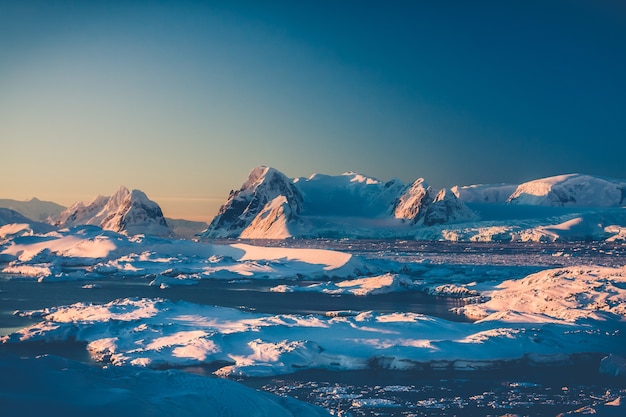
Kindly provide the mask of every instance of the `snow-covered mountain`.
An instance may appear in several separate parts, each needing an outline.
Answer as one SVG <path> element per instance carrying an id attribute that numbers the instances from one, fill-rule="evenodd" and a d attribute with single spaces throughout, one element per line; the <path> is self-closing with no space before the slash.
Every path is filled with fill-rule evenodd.
<path id="1" fill-rule="evenodd" d="M 399 194 L 407 187 L 400 180 L 392 180 L 386 183 L 373 178 L 352 172 L 346 172 L 340 175 L 334 176 L 322 174 L 315 174 L 307 178 L 302 177 L 294 179 L 293 182 L 304 198 L 303 215 L 334 217 L 358 217 L 373 218 L 388 215 Z"/>
<path id="2" fill-rule="evenodd" d="M 519 185 L 506 201 L 511 204 L 553 206 L 602 207 L 616 207 L 626 205 L 626 181 L 596 177 L 578 174 L 569 174 L 533 180 Z"/>
<path id="3" fill-rule="evenodd" d="M 262 230 L 271 238 L 282 238 L 289 237 L 287 230 L 287 224 L 297 219 L 303 200 L 302 196 L 291 180 L 278 170 L 268 167 L 260 166 L 251 171 L 247 180 L 238 191 L 231 191 L 226 203 L 222 206 L 203 235 L 207 237 L 237 237 L 241 236 L 254 238 L 257 231 Z"/>
<path id="4" fill-rule="evenodd" d="M 202 236 L 207 238 L 226 237 L 259 238 L 318 237 L 387 237 L 408 234 L 411 228 L 427 225 L 472 220 L 477 216 L 449 190 L 434 192 L 421 178 L 409 186 L 396 179 L 384 182 L 351 171 L 337 176 L 315 174 L 307 178 L 290 179 L 275 169 L 262 166 L 252 169 L 248 179 L 238 191 L 232 191 L 228 199 Z"/>
<path id="5" fill-rule="evenodd" d="M 432 200 L 432 189 L 425 183 L 423 178 L 420 178 L 413 183 L 395 202 L 393 211 L 396 218 L 410 220 L 415 223 L 419 219 L 424 217 L 424 209 L 426 206 L 428 201 Z"/>
<path id="6" fill-rule="evenodd" d="M 171 234 L 161 209 L 158 204 L 151 200 L 141 190 L 129 190 L 122 186 L 111 196 L 98 196 L 88 204 L 78 202 L 69 207 L 61 213 L 54 224 L 60 227 L 71 227 L 81 225 L 96 225 L 106 229 L 131 235 L 140 234 L 148 234 L 162 236 L 166 236 Z"/>
<path id="7" fill-rule="evenodd" d="M 626 206 L 626 180 L 606 178 L 580 174 L 566 174 L 532 180 L 521 184 L 487 184 L 460 186 L 455 186 L 451 189 L 454 194 L 465 203 L 479 203 L 496 204 L 507 203 L 513 205 L 564 207 L 619 207 Z"/>
<path id="8" fill-rule="evenodd" d="M 410 220 L 412 224 L 428 226 L 437 224 L 452 223 L 475 220 L 478 216 L 471 210 L 449 189 L 442 189 L 434 195 L 433 189 L 425 183 L 423 177 L 417 180 L 399 197 L 394 206 L 394 216 L 401 219 Z"/>
<path id="9" fill-rule="evenodd" d="M 430 226 L 439 224 L 465 222 L 477 219 L 478 216 L 459 199 L 454 194 L 450 189 L 442 189 L 437 194 L 433 200 L 426 207 L 423 222 L 424 226 Z"/>
<path id="10" fill-rule="evenodd" d="M 626 241 L 626 181 L 578 174 L 570 174 L 538 179 L 521 184 L 490 184 L 455 186 L 450 189 L 434 190 L 422 177 L 408 185 L 397 179 L 386 182 L 352 172 L 336 175 L 315 174 L 311 176 L 292 179 L 273 168 L 262 166 L 253 169 L 239 190 L 232 192 L 211 223 L 201 231 L 202 223 L 172 221 L 169 226 L 159 206 L 140 191 L 121 187 L 112 197 L 99 196 L 89 203 L 77 202 L 49 222 L 61 227 L 93 225 L 130 235 L 138 234 L 171 235 L 173 228 L 178 237 L 187 238 L 199 235 L 205 238 L 281 239 L 290 238 L 393 238 L 429 240 L 496 241 L 613 240 Z M 6 211 L 0 219 L 1 235 L 45 230 L 41 223 L 17 216 L 14 212 Z M 44 207 L 39 200 L 28 201 L 37 207 Z"/>
<path id="11" fill-rule="evenodd" d="M 418 239 L 435 239 L 473 241 L 535 241 L 626 240 L 626 180 L 612 179 L 579 174 L 568 174 L 532 180 L 518 185 L 504 184 L 494 184 L 458 186 L 452 188 L 454 193 L 479 215 L 480 221 L 471 222 L 445 227 L 436 227 L 425 230 L 420 230 L 413 236 Z"/>
<path id="12" fill-rule="evenodd" d="M 28 218 L 35 221 L 44 222 L 51 218 L 57 217 L 66 207 L 53 202 L 43 201 L 36 198 L 33 198 L 27 201 L 22 201 L 10 199 L 0 199 L 0 208 L 7 208 L 18 212 Z"/>

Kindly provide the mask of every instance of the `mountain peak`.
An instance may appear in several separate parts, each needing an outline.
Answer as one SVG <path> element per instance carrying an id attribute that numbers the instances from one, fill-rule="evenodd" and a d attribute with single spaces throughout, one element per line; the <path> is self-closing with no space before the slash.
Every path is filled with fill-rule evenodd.
<path id="1" fill-rule="evenodd" d="M 127 195 L 131 193 L 130 192 L 129 189 L 125 186 L 124 185 L 120 185 L 115 194 Z"/>
<path id="2" fill-rule="evenodd" d="M 249 174 L 247 181 L 243 184 L 242 189 L 249 189 L 258 186 L 266 177 L 269 173 L 270 175 L 276 170 L 270 167 L 266 166 L 259 166 L 252 169 Z"/>
<path id="3" fill-rule="evenodd" d="M 431 187 L 427 184 L 423 178 L 417 178 L 397 200 L 393 210 L 394 217 L 400 219 L 409 220 L 416 223 L 423 215 L 423 211 L 432 199 L 432 192 Z"/>
<path id="4" fill-rule="evenodd" d="M 151 200 L 140 190 L 129 191 L 126 187 L 122 186 L 110 197 L 98 196 L 86 205 L 82 202 L 77 202 L 60 214 L 56 224 L 61 227 L 71 227 L 84 224 L 97 225 L 105 229 L 132 235 L 136 234 L 171 235 L 161 209 L 158 204 Z"/>
<path id="5" fill-rule="evenodd" d="M 349 172 L 345 172 L 341 175 L 345 176 L 350 177 L 350 182 L 363 183 L 371 185 L 374 184 L 379 184 L 382 182 L 378 180 L 352 171 L 347 171 Z"/>
<path id="6" fill-rule="evenodd" d="M 427 208 L 424 217 L 424 225 L 429 226 L 437 224 L 451 223 L 475 220 L 477 219 L 477 215 L 462 202 L 450 189 L 445 188 L 439 191 Z"/>
<path id="7" fill-rule="evenodd" d="M 238 237 L 251 223 L 259 214 L 264 213 L 264 218 L 270 213 L 291 218 L 295 218 L 301 211 L 302 197 L 291 180 L 278 170 L 267 166 L 260 166 L 253 169 L 250 173 L 247 180 L 238 191 L 232 190 L 227 201 L 220 209 L 217 215 L 203 234 L 204 237 Z M 273 222 L 284 222 L 283 219 L 270 216 L 268 221 L 263 222 L 264 227 L 271 228 Z M 284 199 L 279 205 L 275 199 L 282 195 Z"/>

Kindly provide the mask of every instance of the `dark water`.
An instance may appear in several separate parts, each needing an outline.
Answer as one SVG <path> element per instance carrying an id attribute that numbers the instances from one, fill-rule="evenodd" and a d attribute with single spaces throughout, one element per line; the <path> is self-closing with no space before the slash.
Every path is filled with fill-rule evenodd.
<path id="1" fill-rule="evenodd" d="M 396 240 L 343 239 L 339 240 L 317 239 L 296 239 L 294 240 L 242 240 L 240 241 L 261 246 L 275 246 L 330 249 L 378 259 L 390 259 L 403 262 L 427 261 L 456 265 L 486 265 L 497 267 L 535 266 L 545 268 L 579 265 L 598 265 L 620 267 L 626 264 L 626 244 L 622 242 L 549 242 L 542 243 L 532 242 L 453 242 Z M 232 240 L 216 240 L 216 243 L 230 244 Z"/>
<path id="2" fill-rule="evenodd" d="M 294 285 L 294 281 L 243 281 L 204 280 L 193 286 L 177 286 L 164 289 L 149 285 L 150 279 L 114 279 L 67 282 L 37 282 L 33 280 L 15 279 L 0 275 L 0 336 L 37 322 L 38 318 L 21 317 L 14 314 L 16 310 L 33 310 L 81 302 L 90 303 L 106 303 L 119 298 L 135 297 L 156 298 L 164 298 L 174 301 L 183 301 L 206 305 L 213 305 L 271 314 L 321 314 L 335 310 L 376 311 L 384 313 L 402 311 L 409 311 L 447 319 L 453 321 L 469 321 L 465 318 L 449 311 L 453 307 L 459 306 L 462 302 L 456 299 L 436 297 L 420 292 L 401 292 L 364 297 L 349 295 L 332 295 L 321 293 L 300 292 L 290 293 L 270 292 L 270 288 L 282 284 Z M 96 284 L 96 288 L 81 288 L 86 284 Z M 299 282 L 298 285 L 308 285 L 312 282 Z"/>
<path id="3" fill-rule="evenodd" d="M 247 385 L 281 395 L 285 395 L 322 406 L 338 415 L 347 412 L 354 416 L 500 416 L 504 415 L 537 416 L 555 416 L 561 413 L 600 405 L 626 395 L 625 381 L 599 375 L 597 371 L 597 360 L 589 360 L 564 367 L 540 369 L 524 368 L 487 372 L 457 373 L 436 373 L 385 371 L 353 371 L 349 372 L 309 371 L 280 377 L 247 379 L 242 381 Z"/>

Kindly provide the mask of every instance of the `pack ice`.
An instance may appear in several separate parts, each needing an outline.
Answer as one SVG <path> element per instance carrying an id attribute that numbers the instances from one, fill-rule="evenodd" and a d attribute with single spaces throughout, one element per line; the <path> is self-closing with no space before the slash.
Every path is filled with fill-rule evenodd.
<path id="1" fill-rule="evenodd" d="M 476 283 L 471 275 L 445 273 L 436 280 L 438 272 L 449 270 L 451 266 L 412 264 L 374 257 L 367 258 L 332 250 L 258 246 L 240 243 L 220 245 L 142 236 L 130 237 L 90 226 L 39 234 L 30 232 L 6 235 L 0 246 L 0 255 L 6 264 L 2 273 L 35 280 L 113 279 L 126 276 L 149 276 L 155 286 L 196 283 L 201 279 L 292 279 L 294 286 L 276 287 L 275 291 L 296 291 L 299 279 L 315 277 L 323 283 L 304 290 L 364 295 L 401 290 L 423 290 L 471 296 L 474 303 L 458 308 L 458 313 L 473 318 L 475 322 L 454 322 L 410 312 L 382 313 L 371 311 L 330 312 L 326 315 L 283 314 L 274 315 L 167 300 L 167 290 L 160 299 L 124 298 L 101 304 L 80 303 L 17 313 L 41 318 L 40 322 L 1 338 L 4 344 L 72 340 L 84 342 L 93 360 L 117 366 L 170 367 L 204 364 L 217 365 L 219 375 L 273 375 L 318 368 L 343 370 L 375 368 L 398 369 L 475 369 L 566 362 L 579 355 L 625 355 L 626 273 L 625 267 L 577 266 L 539 271 L 519 279 L 495 275 Z"/>

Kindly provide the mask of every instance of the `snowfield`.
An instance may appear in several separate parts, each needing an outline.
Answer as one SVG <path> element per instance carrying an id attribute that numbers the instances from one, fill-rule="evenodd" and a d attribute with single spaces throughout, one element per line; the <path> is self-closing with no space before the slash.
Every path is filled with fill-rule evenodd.
<path id="1" fill-rule="evenodd" d="M 56 280 L 96 279 L 105 276 L 152 276 L 156 285 L 174 285 L 188 279 L 213 278 L 231 279 L 236 278 L 294 278 L 304 275 L 311 277 L 324 276 L 351 276 L 360 270 L 367 271 L 367 266 L 350 254 L 319 249 L 292 249 L 281 247 L 273 248 L 237 243 L 226 245 L 217 245 L 139 235 L 130 237 L 101 229 L 95 226 L 83 226 L 40 235 L 33 234 L 29 229 L 15 228 L 19 233 L 7 236 L 0 247 L 0 259 L 9 263 L 0 270 L 4 273 L 32 277 L 41 281 Z"/>

